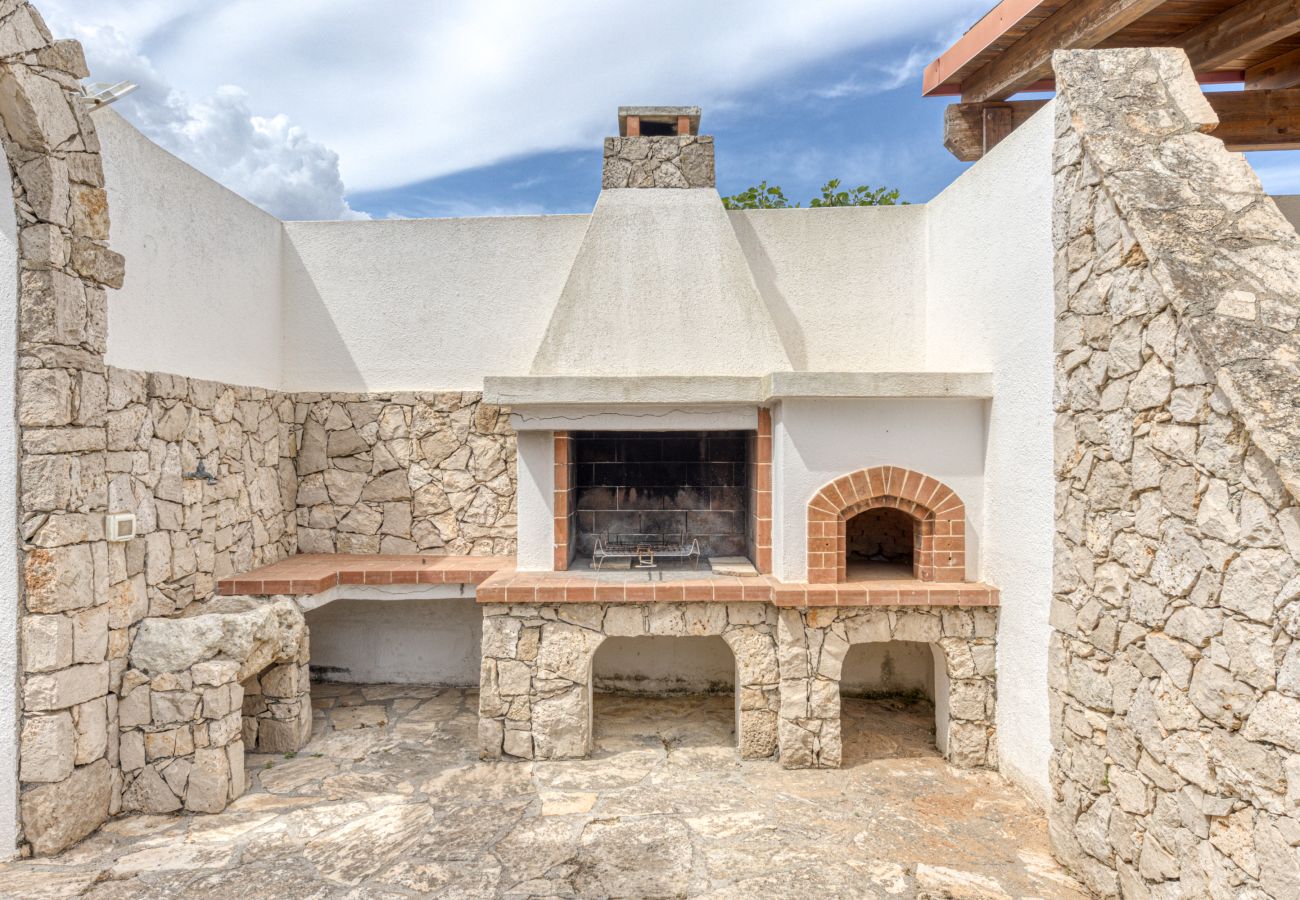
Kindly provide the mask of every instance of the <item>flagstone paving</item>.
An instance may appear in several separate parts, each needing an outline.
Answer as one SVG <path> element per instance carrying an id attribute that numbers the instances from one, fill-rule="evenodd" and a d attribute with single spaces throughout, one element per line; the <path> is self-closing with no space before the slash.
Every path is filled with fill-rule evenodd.
<path id="1" fill-rule="evenodd" d="M 186 898 L 623 897 L 1084 897 L 1049 855 L 1044 817 L 995 774 L 950 769 L 932 747 L 932 708 L 889 701 L 844 700 L 844 769 L 784 771 L 772 760 L 741 762 L 732 745 L 732 700 L 728 695 L 657 698 L 596 695 L 596 751 L 588 761 L 483 763 L 476 760 L 477 696 L 473 691 L 402 685 L 314 685 L 315 729 L 311 742 L 295 756 L 248 756 L 250 790 L 223 813 L 209 816 L 135 816 L 112 820 L 101 832 L 59 857 L 0 865 L 0 897 Z"/>

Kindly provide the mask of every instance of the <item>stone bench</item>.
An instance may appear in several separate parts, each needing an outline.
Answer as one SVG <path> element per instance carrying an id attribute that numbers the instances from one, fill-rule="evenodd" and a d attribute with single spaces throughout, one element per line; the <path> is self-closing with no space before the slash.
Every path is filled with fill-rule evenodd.
<path id="1" fill-rule="evenodd" d="M 119 754 L 124 777 L 122 810 L 126 812 L 162 813 L 183 809 L 196 812 L 219 812 L 244 791 L 244 748 L 276 753 L 299 750 L 310 737 L 312 717 L 308 671 L 309 638 L 302 612 L 291 599 L 271 601 L 231 596 L 211 601 L 192 616 L 142 619 L 131 647 L 119 705 Z"/>

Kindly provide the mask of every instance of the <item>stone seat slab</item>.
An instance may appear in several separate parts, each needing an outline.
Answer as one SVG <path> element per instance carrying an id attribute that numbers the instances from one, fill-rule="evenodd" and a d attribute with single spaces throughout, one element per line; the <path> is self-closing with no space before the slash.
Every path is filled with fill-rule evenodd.
<path id="1" fill-rule="evenodd" d="M 314 595 L 339 585 L 449 584 L 480 584 L 502 569 L 512 569 L 514 561 L 511 557 L 372 554 L 298 554 L 275 563 L 222 579 L 218 583 L 218 592 L 223 595 Z"/>

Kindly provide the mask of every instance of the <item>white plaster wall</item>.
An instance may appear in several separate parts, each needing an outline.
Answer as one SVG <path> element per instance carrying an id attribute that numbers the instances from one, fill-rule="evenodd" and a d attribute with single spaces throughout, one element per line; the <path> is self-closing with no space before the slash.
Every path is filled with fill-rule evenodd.
<path id="1" fill-rule="evenodd" d="M 807 503 L 822 486 L 842 475 L 879 465 L 895 465 L 922 472 L 948 485 L 965 502 L 968 518 L 967 549 L 967 577 L 977 576 L 982 538 L 981 529 L 984 488 L 985 401 L 968 399 L 919 399 L 783 400 L 774 419 L 774 575 L 785 581 L 806 581 Z"/>
<path id="2" fill-rule="evenodd" d="M 850 647 L 843 662 L 840 683 L 842 696 L 850 697 L 882 692 L 900 692 L 917 691 L 934 700 L 935 661 L 929 644 L 909 641 L 890 641 L 857 644 Z"/>
<path id="3" fill-rule="evenodd" d="M 779 330 L 794 370 L 816 371 L 887 371 L 919 368 L 924 356 L 925 288 L 925 206 L 894 206 L 735 211 L 728 214 L 760 293 Z"/>
<path id="4" fill-rule="evenodd" d="M 148 140 L 110 108 L 96 113 L 95 124 L 101 143 L 112 221 L 112 247 L 127 259 L 125 286 L 112 294 L 108 306 L 108 363 L 122 368 L 166 372 L 236 384 L 277 389 L 281 384 L 281 223 Z"/>
<path id="5" fill-rule="evenodd" d="M 717 192 L 711 189 L 618 189 L 601 191 L 584 238 L 530 369 L 536 375 L 761 375 L 791 367 L 774 319 L 759 292 Z"/>
<path id="6" fill-rule="evenodd" d="M 16 854 L 18 822 L 18 710 L 17 705 L 19 588 L 18 571 L 17 437 L 15 399 L 15 374 L 17 362 L 18 275 L 18 248 L 15 212 L 11 202 L 0 203 L 0 399 L 0 484 L 0 549 L 0 614 L 0 786 L 0 861 Z M 5 152 L 0 147 L 0 170 L 7 171 Z"/>
<path id="7" fill-rule="evenodd" d="M 595 691 L 666 692 L 729 692 L 735 688 L 735 662 L 731 650 L 721 637 L 647 637 L 611 637 L 602 642 L 595 655 L 593 669 Z"/>
<path id="8" fill-rule="evenodd" d="M 305 614 L 310 631 L 312 670 L 327 680 L 354 683 L 411 683 L 461 686 L 477 686 L 479 679 L 481 632 L 481 612 L 473 597 L 450 599 L 422 600 L 338 600 Z"/>
<path id="9" fill-rule="evenodd" d="M 286 390 L 481 390 L 484 375 L 526 375 L 586 229 L 588 215 L 340 222 L 285 222 L 284 309 L 284 383 Z"/>
<path id="10" fill-rule="evenodd" d="M 520 571 L 549 571 L 553 569 L 554 555 L 554 433 L 550 431 L 520 431 L 517 435 L 517 533 L 516 568 Z"/>
<path id="11" fill-rule="evenodd" d="M 995 397 L 989 405 L 983 507 L 969 513 L 981 540 L 979 576 L 1002 589 L 998 644 L 998 737 L 1001 770 L 1045 805 L 1050 744 L 1047 673 L 1054 520 L 1052 372 L 1054 298 L 1051 235 L 1053 106 L 1049 104 L 927 205 L 929 233 L 927 359 L 930 368 L 992 371 Z"/>

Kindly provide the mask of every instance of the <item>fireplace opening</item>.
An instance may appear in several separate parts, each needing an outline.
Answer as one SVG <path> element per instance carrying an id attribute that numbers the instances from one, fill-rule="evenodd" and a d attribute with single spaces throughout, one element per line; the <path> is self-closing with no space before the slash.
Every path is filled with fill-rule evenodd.
<path id="1" fill-rule="evenodd" d="M 737 431 L 645 432 L 573 432 L 571 547 L 573 568 L 599 567 L 602 571 L 637 568 L 709 570 L 708 561 L 720 557 L 752 558 L 751 483 L 752 432 Z"/>
<path id="2" fill-rule="evenodd" d="M 913 516 L 903 510 L 887 507 L 879 507 L 865 510 L 845 522 L 845 542 L 847 577 L 848 581 L 888 579 L 913 579 L 914 575 L 914 562 L 917 522 Z"/>

